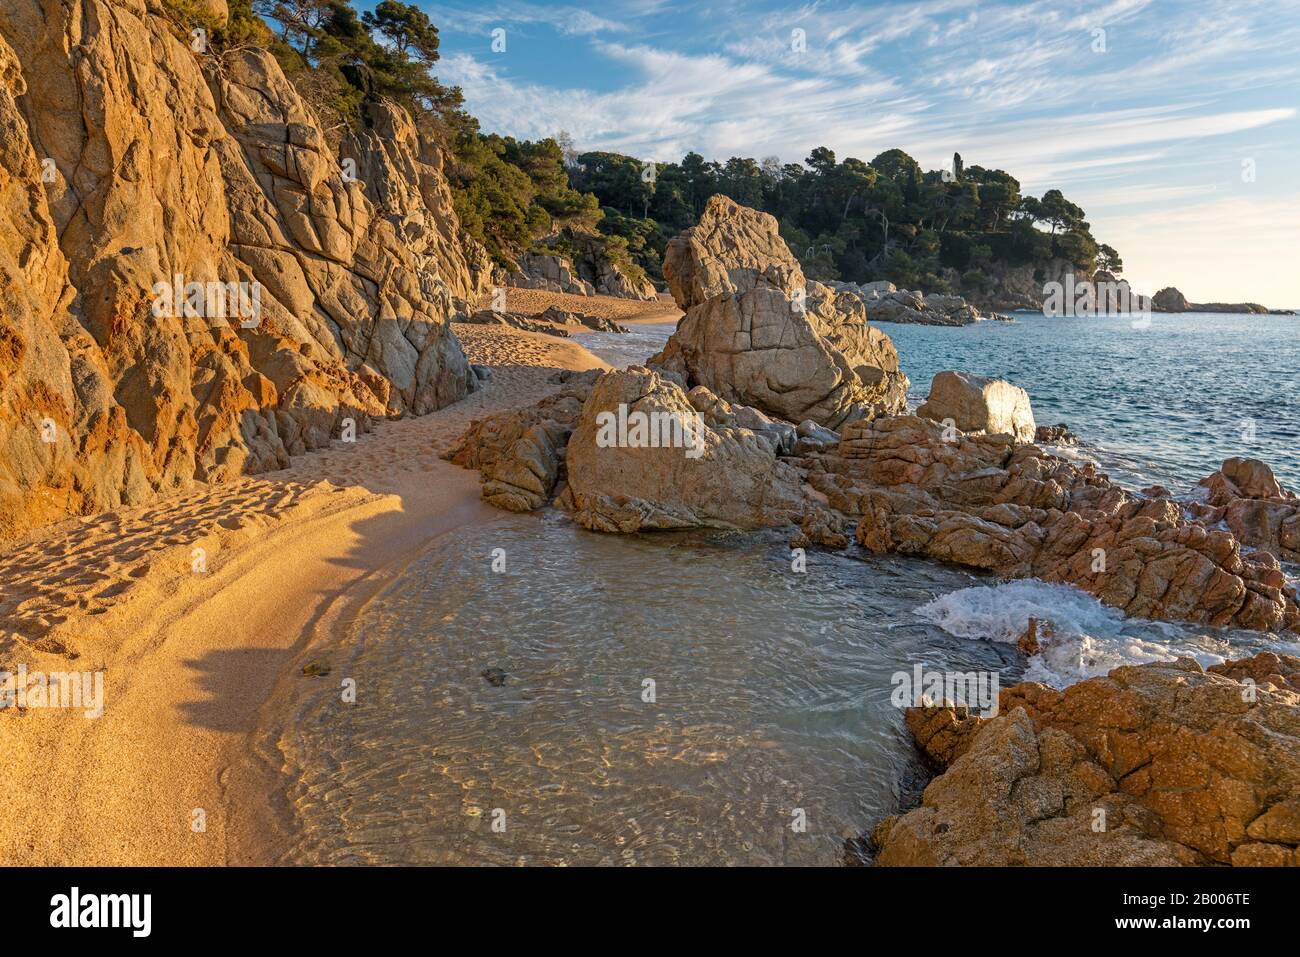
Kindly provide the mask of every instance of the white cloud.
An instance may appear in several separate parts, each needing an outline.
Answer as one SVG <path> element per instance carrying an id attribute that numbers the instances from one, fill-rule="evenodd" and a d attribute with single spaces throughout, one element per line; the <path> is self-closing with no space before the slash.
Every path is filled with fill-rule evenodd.
<path id="1" fill-rule="evenodd" d="M 585 37 L 600 90 L 548 83 L 544 74 L 514 75 L 512 59 L 476 61 L 465 53 L 449 55 L 439 69 L 442 80 L 463 86 L 469 108 L 488 128 L 532 138 L 567 128 L 582 149 L 611 149 L 659 160 L 677 159 L 689 149 L 713 158 L 773 155 L 799 162 L 815 145 L 867 160 L 886 148 L 903 147 L 928 168 L 945 167 L 956 150 L 970 163 L 1006 169 L 1033 193 L 1057 186 L 1090 211 L 1096 235 L 1120 249 L 1127 262 L 1142 263 L 1159 213 L 1177 212 L 1187 203 L 1217 197 L 1246 149 L 1293 155 L 1300 146 L 1295 91 L 1300 80 L 1298 0 L 1108 0 L 1050 0 L 995 4 L 945 0 L 869 7 L 825 0 L 759 13 L 737 0 L 703 8 L 669 5 L 660 0 L 613 0 L 593 13 L 521 3 L 469 15 L 482 24 L 505 15 Z M 1191 233 L 1210 224 L 1201 217 L 1186 225 L 1187 234 L 1161 232 L 1162 255 L 1218 246 Z M 1264 191 L 1271 201 L 1294 202 L 1300 185 L 1275 182 Z M 807 52 L 791 51 L 790 31 L 806 30 Z M 1106 28 L 1107 52 L 1093 53 L 1093 28 Z"/>

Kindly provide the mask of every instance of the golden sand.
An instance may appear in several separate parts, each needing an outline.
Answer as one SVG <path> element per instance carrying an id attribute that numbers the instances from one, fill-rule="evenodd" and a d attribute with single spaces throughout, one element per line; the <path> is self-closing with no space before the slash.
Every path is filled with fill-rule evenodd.
<path id="1" fill-rule="evenodd" d="M 435 414 L 380 424 L 355 442 L 296 457 L 290 468 L 215 486 L 200 484 L 149 504 L 44 527 L 0 549 L 0 671 L 104 672 L 104 714 L 92 720 L 76 709 L 0 709 L 0 864 L 213 864 L 260 859 L 254 809 L 265 796 L 247 792 L 250 737 L 277 682 L 300 671 L 314 636 L 326 635 L 342 611 L 438 534 L 494 515 L 478 498 L 478 477 L 437 458 L 473 419 L 499 409 L 530 404 L 557 387 L 546 380 L 557 369 L 603 368 L 606 364 L 571 340 L 499 327 L 455 325 L 469 361 L 494 368 L 493 380 L 467 399 Z M 681 314 L 669 305 L 511 289 L 512 308 L 537 313 L 553 303 L 626 321 L 673 321 Z"/>

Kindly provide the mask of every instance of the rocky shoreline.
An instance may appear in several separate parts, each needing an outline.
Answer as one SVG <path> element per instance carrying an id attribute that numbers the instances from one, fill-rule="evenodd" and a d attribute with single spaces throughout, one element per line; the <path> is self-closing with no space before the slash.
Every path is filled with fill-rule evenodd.
<path id="1" fill-rule="evenodd" d="M 664 269 L 684 318 L 662 352 L 642 367 L 565 376 L 559 391 L 529 409 L 499 413 L 475 423 L 446 457 L 481 474 L 485 502 L 523 512 L 554 504 L 587 529 L 616 533 L 685 528 L 790 528 L 792 546 L 915 555 L 1017 577 L 1074 585 L 1129 616 L 1276 632 L 1300 633 L 1300 604 L 1278 561 L 1300 556 L 1300 503 L 1260 461 L 1230 458 L 1188 503 L 1157 487 L 1133 494 L 1094 468 L 1045 452 L 1034 440 L 1069 441 L 1062 425 L 1039 432 L 1026 393 L 1011 384 L 952 371 L 938 375 L 917 415 L 906 411 L 906 381 L 889 338 L 868 324 L 860 298 L 805 279 L 768 217 L 715 196 L 698 225 L 671 242 Z M 1193 661 L 1120 669 L 1062 692 L 1026 683 L 1002 693 L 1002 714 L 986 722 L 943 706 L 909 713 L 908 723 L 925 753 L 949 768 L 930 785 L 922 807 L 885 822 L 875 835 L 880 863 L 1289 863 L 1295 860 L 1296 785 L 1300 782 L 1300 707 L 1294 658 L 1262 656 L 1203 672 Z M 603 438 L 602 422 L 680 423 L 683 442 Z M 1109 829 L 1091 830 L 1094 808 L 1111 817 Z M 1243 752 L 1239 759 L 1219 754 L 1226 741 Z M 1258 701 L 1243 702 L 1239 685 L 1259 692 Z"/>
<path id="2" fill-rule="evenodd" d="M 356 130 L 328 131 L 267 49 L 245 48 L 199 57 L 154 4 L 77 0 L 55 11 L 27 2 L 0 9 L 0 191 L 5 252 L 0 261 L 4 306 L 0 329 L 0 540 L 65 517 L 139 504 L 197 482 L 219 483 L 286 467 L 291 456 L 326 447 L 342 434 L 366 433 L 377 420 L 430 413 L 464 398 L 480 386 L 448 324 L 454 300 L 475 300 L 490 284 L 491 262 L 482 246 L 462 236 L 440 150 L 400 105 L 368 98 Z M 231 287 L 254 294 L 256 315 L 231 315 L 223 294 Z M 176 285 L 159 308 L 160 279 Z M 184 289 L 182 309 L 169 306 Z"/>
<path id="3" fill-rule="evenodd" d="M 906 381 L 889 338 L 867 323 L 857 299 L 805 280 L 770 218 L 715 196 L 698 225 L 671 243 L 664 267 L 684 318 L 662 352 L 642 367 L 573 379 L 541 405 L 477 423 L 451 457 L 469 467 L 485 467 L 484 495 L 518 509 L 534 509 L 556 499 L 588 527 L 625 532 L 656 528 L 759 528 L 798 524 L 814 542 L 846 544 L 850 536 L 871 552 L 919 555 L 1021 578 L 1074 585 L 1132 616 L 1273 631 L 1300 629 L 1300 605 L 1279 564 L 1300 546 L 1300 502 L 1279 487 L 1264 463 L 1234 459 L 1205 481 L 1203 500 L 1185 504 L 1158 486 L 1135 494 L 1111 482 L 1092 465 L 1054 456 L 1033 443 L 1037 432 L 1027 394 L 1011 384 L 950 371 L 938 375 L 917 415 L 906 413 Z M 690 457 L 636 440 L 609 447 L 597 444 L 595 422 L 623 408 L 666 422 L 695 422 L 700 455 Z"/>
<path id="4" fill-rule="evenodd" d="M 1203 669 L 1191 659 L 1115 669 L 1107 676 L 1080 682 L 1062 692 L 1028 681 L 1001 692 L 998 715 L 988 720 L 947 704 L 908 709 L 905 721 L 920 750 L 939 772 L 925 790 L 919 807 L 884 820 L 870 834 L 877 864 L 884 866 L 1205 866 L 1300 866 L 1300 658 L 1267 652 Z"/>
<path id="5" fill-rule="evenodd" d="M 1014 321 L 1011 316 L 992 312 L 987 314 L 960 296 L 897 289 L 892 282 L 880 281 L 859 284 L 833 281 L 826 284 L 838 292 L 850 293 L 860 299 L 866 309 L 868 321 L 951 326 L 960 326 L 982 321 Z"/>

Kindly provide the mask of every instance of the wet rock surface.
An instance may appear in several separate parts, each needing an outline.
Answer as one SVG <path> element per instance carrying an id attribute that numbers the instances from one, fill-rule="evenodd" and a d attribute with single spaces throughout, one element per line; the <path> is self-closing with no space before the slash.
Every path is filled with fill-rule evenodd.
<path id="1" fill-rule="evenodd" d="M 1191 505 L 1191 511 L 1207 525 L 1224 524 L 1243 545 L 1256 550 L 1259 560 L 1276 564 L 1276 559 L 1291 562 L 1300 562 L 1300 499 L 1280 485 L 1267 465 L 1259 460 L 1235 457 L 1225 460 L 1220 470 L 1201 480 L 1205 501 Z"/>
<path id="2" fill-rule="evenodd" d="M 1132 616 L 1269 630 L 1295 629 L 1300 622 L 1295 592 L 1270 554 L 1244 551 L 1232 532 L 1197 521 L 1172 499 L 1134 494 L 1111 482 L 1090 463 L 1079 464 L 1048 454 L 1035 445 L 1018 445 L 1007 435 L 960 435 L 948 442 L 942 426 L 916 416 L 901 416 L 848 425 L 835 452 L 800 458 L 810 486 L 824 495 L 830 506 L 855 523 L 857 543 L 874 552 L 920 555 L 998 572 L 1002 576 L 1072 584 Z"/>

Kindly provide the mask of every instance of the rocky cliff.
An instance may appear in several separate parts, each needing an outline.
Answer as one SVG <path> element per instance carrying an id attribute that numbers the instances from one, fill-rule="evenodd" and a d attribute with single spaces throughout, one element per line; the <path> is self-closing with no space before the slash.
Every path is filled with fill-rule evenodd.
<path id="1" fill-rule="evenodd" d="M 963 284 L 961 275 L 954 269 L 946 273 L 954 293 L 961 296 L 974 307 L 985 312 L 1002 313 L 1017 310 L 1041 311 L 1046 297 L 1045 285 L 1052 282 L 1064 283 L 1066 275 L 1076 271 L 1076 266 L 1067 260 L 1055 257 L 1039 264 L 1007 265 L 998 263 L 988 266 L 987 272 L 992 282 L 989 288 L 968 288 Z"/>
<path id="2" fill-rule="evenodd" d="M 220 55 L 189 40 L 151 0 L 7 0 L 0 8 L 0 539 L 60 517 L 141 502 L 164 490 L 285 466 L 289 455 L 326 444 L 349 427 L 363 432 L 375 418 L 432 411 L 467 394 L 475 380 L 447 323 L 453 296 L 471 296 L 487 281 L 485 257 L 463 246 L 436 150 L 421 140 L 408 114 L 387 103 L 366 105 L 364 128 L 346 136 L 338 153 L 330 148 L 320 123 L 266 51 L 250 49 Z"/>
<path id="3" fill-rule="evenodd" d="M 604 295 L 652 302 L 658 296 L 654 285 L 643 273 L 634 275 L 632 270 L 620 265 L 611 257 L 604 238 L 572 229 L 565 229 L 553 239 L 554 245 L 555 252 L 527 252 L 519 255 L 516 270 L 502 270 L 498 278 L 502 285 L 588 296 Z M 573 255 L 566 255 L 563 250 L 571 250 Z"/>

